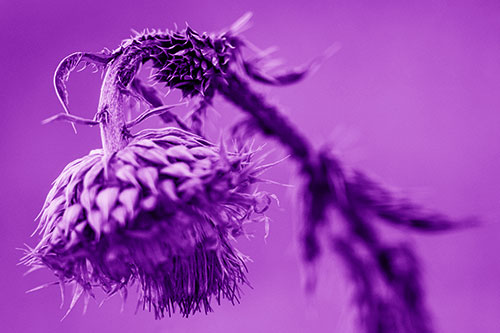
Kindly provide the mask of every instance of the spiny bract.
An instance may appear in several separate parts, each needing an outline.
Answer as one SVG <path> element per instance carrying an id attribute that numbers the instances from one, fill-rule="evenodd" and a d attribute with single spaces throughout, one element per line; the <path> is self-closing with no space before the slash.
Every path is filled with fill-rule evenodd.
<path id="1" fill-rule="evenodd" d="M 127 85 L 131 80 L 142 63 L 152 60 L 153 67 L 156 71 L 152 77 L 154 81 L 161 82 L 170 88 L 179 88 L 185 96 L 193 97 L 199 94 L 212 96 L 214 92 L 210 82 L 218 75 L 225 74 L 229 67 L 230 60 L 234 60 L 235 56 L 234 50 L 242 43 L 239 39 L 229 32 L 218 36 L 210 36 L 205 33 L 201 35 L 189 27 L 179 32 L 160 31 L 145 32 L 122 42 L 122 46 L 110 54 L 110 60 L 120 56 L 128 57 L 129 61 L 125 61 L 125 66 L 119 69 L 120 73 L 120 79 L 123 85 Z"/>
<path id="2" fill-rule="evenodd" d="M 239 300 L 239 285 L 245 282 L 245 257 L 230 243 L 231 239 L 243 233 L 243 224 L 253 221 L 267 220 L 263 213 L 270 201 L 270 196 L 263 192 L 250 192 L 250 184 L 258 180 L 257 176 L 265 166 L 258 167 L 250 160 L 255 153 L 247 147 L 231 153 L 211 144 L 199 136 L 174 128 L 143 130 L 122 150 L 115 153 L 106 161 L 101 149 L 91 151 L 88 155 L 70 163 L 55 181 L 41 212 L 38 230 L 43 237 L 39 244 L 24 257 L 24 263 L 35 267 L 46 266 L 55 272 L 61 285 L 72 282 L 75 286 L 74 297 L 69 310 L 83 293 L 87 303 L 94 287 L 99 286 L 108 294 L 126 293 L 127 286 L 137 281 L 141 287 L 140 302 L 159 318 L 178 309 L 184 317 L 201 310 L 211 311 L 210 301 L 213 296 L 219 303 L 221 296 L 233 302 Z"/>

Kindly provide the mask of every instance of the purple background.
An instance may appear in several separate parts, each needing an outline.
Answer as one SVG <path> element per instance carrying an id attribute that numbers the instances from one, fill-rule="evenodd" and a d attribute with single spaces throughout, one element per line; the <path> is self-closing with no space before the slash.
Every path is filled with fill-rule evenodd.
<path id="1" fill-rule="evenodd" d="M 38 272 L 23 278 L 24 267 L 16 266 L 24 242 L 34 246 L 36 239 L 28 238 L 35 226 L 34 222 L 51 182 L 67 163 L 101 145 L 98 130 L 80 127 L 76 137 L 69 125 L 60 123 L 42 126 L 39 121 L 62 111 L 53 90 L 52 78 L 55 67 L 63 57 L 74 51 L 99 51 L 104 47 L 115 48 L 130 32 L 130 28 L 172 28 L 175 21 L 182 29 L 186 20 L 197 31 L 219 31 L 249 10 L 254 12 L 253 27 L 243 34 L 261 48 L 279 46 L 277 56 L 286 60 L 288 65 L 298 65 L 321 53 L 335 41 L 343 47 L 312 76 L 299 84 L 285 88 L 260 88 L 318 145 L 327 141 L 339 143 L 343 156 L 353 166 L 370 172 L 407 193 L 420 202 L 455 216 L 478 215 L 485 221 L 481 228 L 438 236 L 410 236 L 422 258 L 429 303 L 439 332 L 500 332 L 500 198 L 498 190 L 500 186 L 500 2 L 496 1 L 367 1 L 300 1 L 241 2 L 227 1 L 153 1 L 131 5 L 124 1 L 1 1 L 0 6 L 0 90 L 2 105 L 0 146 L 2 185 L 0 191 L 0 251 L 1 273 L 0 330 L 4 332 L 314 332 L 352 332 L 355 313 L 349 301 L 350 286 L 337 259 L 324 268 L 316 296 L 308 297 L 301 288 L 301 276 L 296 247 L 297 210 L 289 193 L 280 187 L 267 187 L 281 197 L 281 209 L 273 206 L 270 238 L 264 243 L 261 228 L 252 242 L 242 240 L 240 247 L 255 260 L 249 266 L 253 289 L 245 288 L 242 304 L 235 306 L 225 303 L 208 316 L 198 314 L 188 320 L 177 317 L 156 322 L 151 314 L 141 311 L 134 316 L 135 300 L 131 297 L 123 314 L 119 313 L 120 299 L 113 298 L 99 309 L 91 302 L 88 313 L 82 317 L 80 303 L 64 322 L 58 322 L 65 311 L 59 309 L 59 290 L 55 286 L 33 294 L 24 294 L 25 290 L 52 280 L 50 272 Z M 71 111 L 78 115 L 92 117 L 97 107 L 100 77 L 86 72 L 73 74 L 69 86 Z M 293 166 L 286 161 L 267 174 L 268 178 L 293 183 Z M 219 101 L 216 107 L 223 115 L 214 122 L 222 126 L 234 113 Z M 278 148 L 276 157 L 284 155 Z"/>

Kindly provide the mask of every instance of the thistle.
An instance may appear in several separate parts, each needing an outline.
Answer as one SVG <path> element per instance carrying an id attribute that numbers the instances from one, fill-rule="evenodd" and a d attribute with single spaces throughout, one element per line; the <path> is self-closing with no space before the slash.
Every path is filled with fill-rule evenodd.
<path id="1" fill-rule="evenodd" d="M 262 169 L 251 163 L 251 151 L 226 153 L 200 137 L 175 128 L 146 130 L 135 135 L 128 145 L 106 159 L 102 149 L 94 150 L 84 157 L 70 163 L 55 181 L 41 212 L 38 230 L 43 239 L 24 259 L 31 265 L 44 265 L 54 271 L 62 284 L 76 282 L 77 288 L 74 297 L 78 298 L 83 292 L 88 300 L 94 286 L 99 286 L 109 295 L 126 291 L 127 286 L 137 280 L 141 287 L 141 301 L 144 307 L 153 308 L 157 318 L 174 311 L 178 307 L 180 313 L 186 316 L 199 310 L 210 311 L 210 299 L 223 297 L 233 302 L 238 301 L 240 284 L 245 283 L 245 257 L 230 243 L 231 239 L 244 233 L 243 224 L 260 218 L 268 203 L 268 196 L 261 192 L 248 193 L 248 188 Z"/>
<path id="2" fill-rule="evenodd" d="M 46 123 L 60 119 L 82 124 L 100 126 L 103 148 L 91 151 L 88 155 L 69 163 L 53 184 L 39 217 L 38 231 L 42 238 L 36 247 L 28 250 L 22 262 L 34 268 L 47 267 L 55 273 L 62 288 L 66 284 L 73 284 L 74 291 L 68 314 L 83 294 L 86 305 L 96 286 L 110 296 L 119 292 L 125 296 L 129 285 L 138 282 L 141 291 L 139 302 L 159 319 L 178 310 L 184 317 L 199 311 L 211 312 L 211 299 L 225 298 L 234 303 L 239 301 L 241 284 L 247 283 L 245 257 L 232 245 L 231 240 L 245 233 L 244 224 L 255 221 L 268 221 L 263 214 L 270 202 L 270 195 L 252 189 L 252 184 L 259 181 L 259 176 L 268 166 L 252 161 L 256 151 L 250 144 L 236 145 L 235 151 L 229 152 L 223 144 L 216 146 L 200 136 L 178 128 L 170 127 L 131 134 L 132 127 L 149 117 L 157 114 L 165 115 L 173 106 L 163 106 L 147 110 L 133 121 L 125 119 L 128 94 L 123 90 L 129 83 L 121 70 L 132 62 L 129 56 L 108 60 L 98 112 L 93 120 L 72 116 L 68 113 L 49 118 Z M 61 75 L 76 57 L 71 57 L 64 60 L 55 75 L 56 89 L 61 78 L 67 79 L 67 74 Z M 67 112 L 67 92 L 57 90 L 64 107 Z M 133 87 L 144 88 L 138 80 Z"/>
<path id="3" fill-rule="evenodd" d="M 239 285 L 245 282 L 245 257 L 234 248 L 230 240 L 244 233 L 243 224 L 253 221 L 268 221 L 264 214 L 273 196 L 252 190 L 250 185 L 260 180 L 259 174 L 271 165 L 261 165 L 253 160 L 254 151 L 243 136 L 257 132 L 282 144 L 299 168 L 304 206 L 301 240 L 304 264 L 313 266 L 323 252 L 330 251 L 340 257 L 355 288 L 354 296 L 362 329 L 367 332 L 432 332 L 419 275 L 420 267 L 413 249 L 404 242 L 392 243 L 382 240 L 378 226 L 380 222 L 411 232 L 440 232 L 470 225 L 470 220 L 457 222 L 442 214 L 431 211 L 393 193 L 361 171 L 349 168 L 328 150 L 317 150 L 297 128 L 261 95 L 252 90 L 251 81 L 280 86 L 300 81 L 332 53 L 333 49 L 302 67 L 277 74 L 267 72 L 268 52 L 260 50 L 240 35 L 251 17 L 248 13 L 229 28 L 218 34 L 200 34 L 189 27 L 180 31 L 145 31 L 124 41 L 117 50 L 95 53 L 77 52 L 63 59 L 56 71 L 54 85 L 65 112 L 48 119 L 100 127 L 103 148 L 69 164 L 55 181 L 42 210 L 38 230 L 42 236 L 40 243 L 25 255 L 23 262 L 35 268 L 48 266 L 58 277 L 57 284 L 73 283 L 74 294 L 70 310 L 81 295 L 88 301 L 94 287 L 101 287 L 109 296 L 119 292 L 125 295 L 129 285 L 136 282 L 141 286 L 140 302 L 159 318 L 178 309 L 185 316 L 201 310 L 211 311 L 210 298 L 226 298 L 233 302 L 239 300 Z M 69 114 L 66 82 L 71 74 L 80 64 L 93 66 L 105 72 L 98 109 L 94 119 L 85 119 Z M 246 120 L 236 125 L 233 133 L 237 148 L 232 152 L 208 142 L 203 136 L 203 121 L 217 93 L 248 116 Z M 184 98 L 197 104 L 184 120 L 171 112 L 172 106 L 164 106 L 154 85 L 180 90 Z M 177 127 L 131 133 L 131 128 L 145 119 L 158 114 L 165 123 L 175 123 Z M 133 120 L 125 118 L 129 98 L 143 102 L 149 108 Z M 152 63 L 151 85 L 144 83 L 135 76 L 146 62 Z M 342 232 L 333 231 L 329 217 L 332 211 L 337 212 L 343 224 Z M 242 54 L 245 47 L 256 53 L 250 60 Z M 314 276 L 309 276 L 309 286 L 314 286 Z"/>

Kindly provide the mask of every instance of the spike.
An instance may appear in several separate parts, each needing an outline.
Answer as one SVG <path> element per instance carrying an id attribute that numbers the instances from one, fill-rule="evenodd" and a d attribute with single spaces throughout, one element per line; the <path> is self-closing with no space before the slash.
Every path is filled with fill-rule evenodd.
<path id="1" fill-rule="evenodd" d="M 36 287 L 26 291 L 25 293 L 31 293 L 39 290 L 44 289 L 50 286 L 54 285 L 59 284 L 59 281 L 52 281 L 54 282 L 47 283 Z"/>
<path id="2" fill-rule="evenodd" d="M 76 303 L 81 296 L 84 291 L 83 287 L 78 283 L 74 281 L 75 285 L 72 300 L 68 310 L 61 320 L 61 322 L 67 317 L 76 304 Z"/>

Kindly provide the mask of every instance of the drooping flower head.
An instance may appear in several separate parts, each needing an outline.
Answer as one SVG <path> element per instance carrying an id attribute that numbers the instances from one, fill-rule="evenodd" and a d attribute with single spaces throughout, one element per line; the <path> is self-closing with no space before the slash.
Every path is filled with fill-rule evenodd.
<path id="1" fill-rule="evenodd" d="M 250 188 L 260 170 L 251 161 L 253 153 L 247 149 L 229 153 L 200 137 L 175 128 L 165 128 L 157 130 L 145 130 L 136 135 L 128 146 L 106 159 L 101 149 L 91 151 L 88 155 L 70 163 L 55 181 L 41 212 L 39 228 L 43 240 L 24 258 L 31 265 L 44 265 L 54 271 L 61 283 L 77 283 L 75 297 L 92 295 L 92 289 L 97 285 L 107 293 L 126 292 L 126 288 L 135 281 L 141 285 L 141 303 L 150 310 L 154 310 L 156 317 L 161 317 L 176 310 L 186 316 L 197 311 L 211 311 L 210 299 L 226 298 L 232 302 L 238 301 L 240 285 L 246 282 L 245 258 L 231 243 L 231 239 L 243 233 L 243 224 L 263 218 L 262 212 L 267 208 L 269 197 L 263 192 L 250 192 Z"/>

